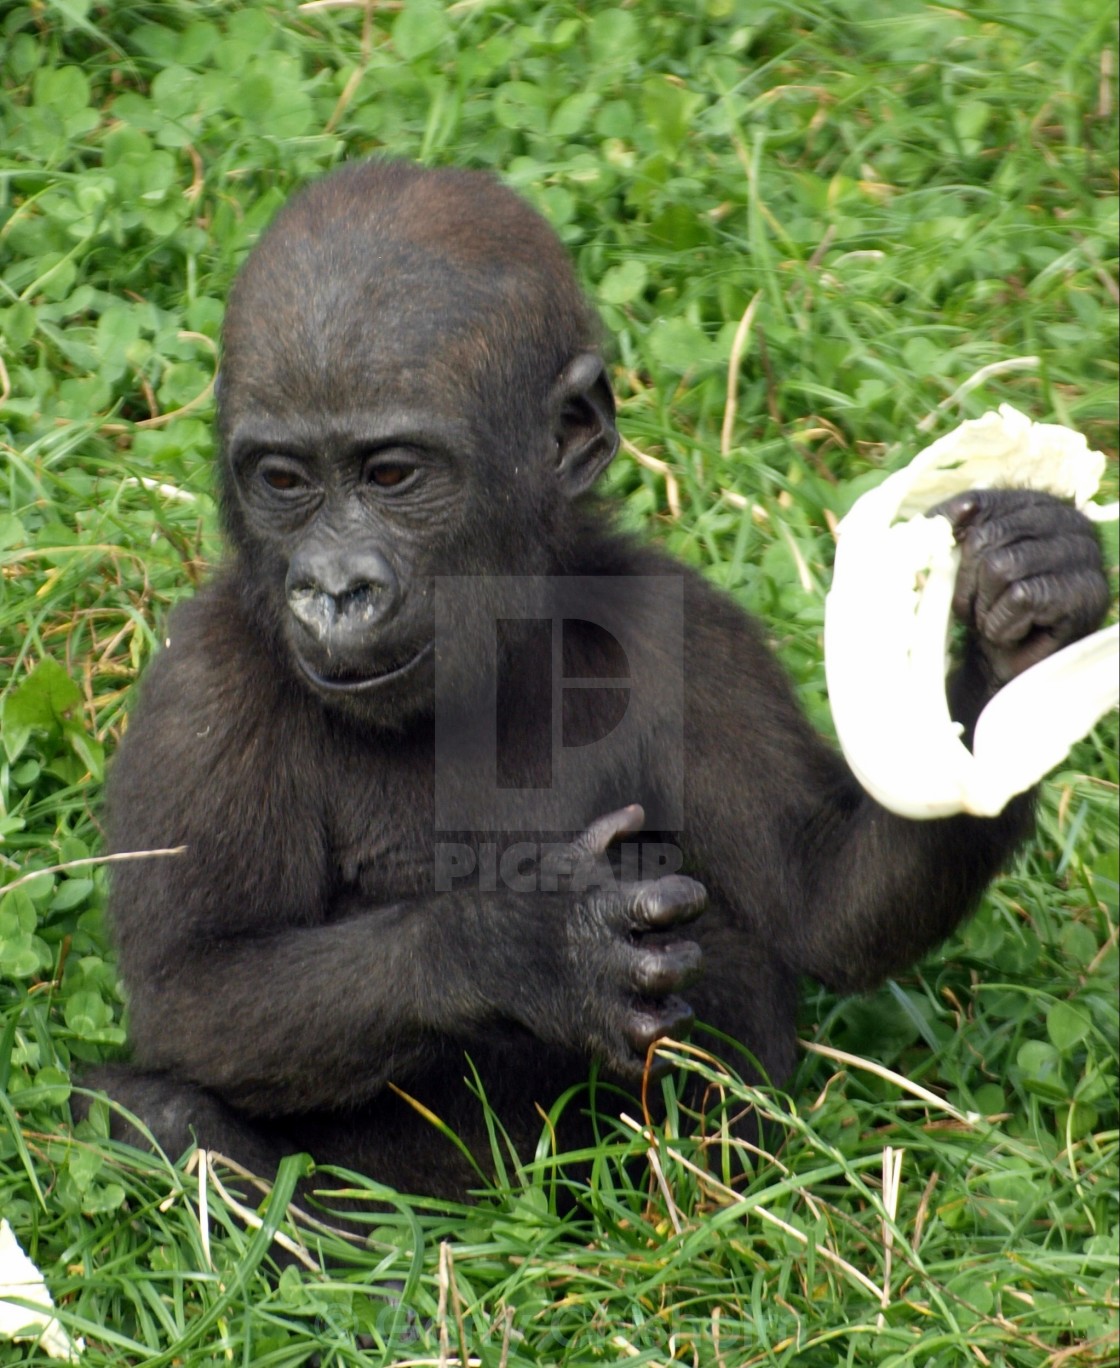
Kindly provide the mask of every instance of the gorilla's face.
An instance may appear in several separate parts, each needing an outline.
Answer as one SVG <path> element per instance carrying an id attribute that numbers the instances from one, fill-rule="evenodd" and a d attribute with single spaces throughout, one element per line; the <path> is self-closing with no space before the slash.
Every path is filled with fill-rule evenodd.
<path id="1" fill-rule="evenodd" d="M 548 574 L 562 559 L 571 502 L 590 487 L 616 447 L 613 400 L 599 356 L 578 346 L 586 322 L 568 299 L 579 292 L 550 234 L 538 251 L 521 239 L 541 234 L 542 224 L 517 200 L 482 177 L 450 180 L 451 197 L 486 194 L 526 222 L 516 242 L 479 226 L 477 241 L 459 215 L 448 220 L 448 239 L 403 196 L 389 212 L 366 196 L 346 198 L 360 172 L 330 181 L 290 206 L 251 254 L 231 296 L 226 322 L 219 405 L 223 456 L 223 512 L 242 564 L 244 589 L 262 629 L 281 645 L 299 679 L 324 700 L 381 725 L 392 725 L 431 706 L 435 657 L 452 687 L 469 689 L 482 642 L 492 635 L 494 578 Z M 479 577 L 478 595 L 459 595 L 460 613 L 435 642 L 435 581 L 438 576 Z M 550 327 L 554 296 L 564 307 Z M 324 213 L 315 195 L 331 198 Z"/>

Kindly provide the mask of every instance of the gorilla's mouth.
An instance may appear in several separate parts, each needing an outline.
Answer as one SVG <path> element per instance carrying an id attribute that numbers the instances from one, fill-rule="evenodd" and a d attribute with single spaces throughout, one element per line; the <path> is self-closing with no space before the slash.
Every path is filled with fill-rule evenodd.
<path id="1" fill-rule="evenodd" d="M 433 652 L 434 642 L 428 642 L 418 651 L 409 657 L 389 663 L 385 669 L 372 672 L 345 668 L 324 673 L 314 667 L 300 653 L 296 652 L 296 660 L 304 676 L 313 687 L 322 692 L 334 694 L 350 694 L 370 692 L 399 681 L 413 673 Z"/>

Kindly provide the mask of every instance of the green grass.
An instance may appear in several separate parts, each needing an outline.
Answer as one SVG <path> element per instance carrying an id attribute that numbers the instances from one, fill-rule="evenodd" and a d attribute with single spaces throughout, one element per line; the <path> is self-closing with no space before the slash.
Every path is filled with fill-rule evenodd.
<path id="1" fill-rule="evenodd" d="M 216 560 L 210 392 L 223 300 L 244 251 L 290 189 L 342 159 L 378 151 L 496 169 L 549 216 L 568 244 L 609 329 L 626 446 L 607 481 L 626 525 L 643 528 L 763 616 L 814 720 L 827 730 L 820 638 L 834 521 L 867 483 L 961 420 L 1002 402 L 1078 428 L 1116 458 L 1116 16 L 1105 0 L 1022 0 L 957 9 L 913 0 L 608 6 L 476 0 L 304 11 L 291 4 L 67 1 L 0 10 L 0 654 L 3 658 L 0 881 L 98 854 L 101 774 L 168 609 Z M 839 1001 L 808 985 L 801 1034 L 869 1064 L 808 1053 L 788 1095 L 748 1090 L 709 1061 L 689 1059 L 714 1085 L 707 1121 L 675 1111 L 654 1145 L 621 1122 L 605 1124 L 577 1220 L 552 1214 L 564 1173 L 547 1151 L 472 1210 L 392 1196 L 371 1212 L 368 1246 L 346 1252 L 337 1235 L 301 1230 L 308 1258 L 332 1271 L 272 1270 L 271 1224 L 258 1234 L 233 1218 L 215 1185 L 159 1159 L 110 1147 L 93 1122 L 72 1138 L 66 1124 L 70 1072 L 122 1040 L 122 1004 L 104 931 L 105 867 L 41 873 L 0 901 L 0 1209 L 41 1268 L 89 1364 L 277 1365 L 474 1359 L 489 1364 L 982 1365 L 1035 1368 L 1114 1363 L 1118 1352 L 1117 728 L 1110 718 L 1043 787 L 1038 837 L 968 925 L 920 969 L 866 998 Z M 719 1119 L 751 1101 L 771 1120 L 765 1155 L 728 1143 Z M 728 362 L 739 321 L 756 299 L 727 438 Z M 264 1217 L 298 1238 L 283 1210 L 296 1171 L 285 1171 Z M 886 1152 L 903 1154 L 896 1202 L 883 1197 Z M 31 1347 L 0 1343 L 0 1364 L 48 1362 Z M 322 1175 L 324 1187 L 380 1191 L 352 1176 Z M 1017 359 L 968 392 L 970 376 Z"/>

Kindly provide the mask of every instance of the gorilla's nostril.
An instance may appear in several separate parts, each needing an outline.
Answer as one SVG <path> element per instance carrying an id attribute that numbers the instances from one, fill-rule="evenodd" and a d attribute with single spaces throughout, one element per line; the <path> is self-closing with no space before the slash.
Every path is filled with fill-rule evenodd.
<path id="1" fill-rule="evenodd" d="M 392 616 L 396 599 L 387 585 L 362 581 L 338 593 L 332 593 L 314 584 L 297 585 L 288 590 L 287 601 L 291 613 L 320 643 L 327 644 L 364 633 Z"/>
<path id="2" fill-rule="evenodd" d="M 288 592 L 288 601 L 289 609 L 299 622 L 309 629 L 320 641 L 329 636 L 337 618 L 337 604 L 333 597 L 314 587 L 308 586 L 294 588 Z"/>
<path id="3" fill-rule="evenodd" d="M 388 609 L 388 591 L 386 585 L 364 583 L 337 597 L 337 609 L 340 616 L 361 621 L 373 621 Z"/>
<path id="4" fill-rule="evenodd" d="M 394 614 L 399 598 L 399 583 L 392 567 L 384 556 L 373 547 L 356 550 L 314 546 L 302 548 L 290 563 L 287 578 L 287 601 L 294 616 L 322 640 L 326 633 L 356 633 L 369 630 Z"/>

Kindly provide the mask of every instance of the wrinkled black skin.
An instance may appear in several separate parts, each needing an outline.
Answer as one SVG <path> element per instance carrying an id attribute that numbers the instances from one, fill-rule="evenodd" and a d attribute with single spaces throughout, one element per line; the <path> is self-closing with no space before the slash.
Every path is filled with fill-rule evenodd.
<path id="1" fill-rule="evenodd" d="M 876 805 L 808 726 L 754 624 L 727 597 L 658 551 L 633 544 L 586 495 L 615 451 L 614 403 L 597 350 L 597 326 L 555 236 L 532 211 L 486 176 L 390 163 L 349 166 L 292 200 L 250 256 L 233 292 L 225 326 L 220 411 L 222 501 L 231 557 L 207 588 L 175 611 L 111 774 L 109 812 L 113 851 L 186 845 L 186 855 L 116 865 L 110 909 L 131 1008 L 132 1061 L 94 1075 L 175 1154 L 197 1140 L 267 1172 L 284 1152 L 304 1150 L 405 1189 L 457 1196 L 477 1181 L 458 1153 L 387 1085 L 395 1084 L 444 1118 L 488 1165 L 480 1108 L 464 1084 L 466 1050 L 523 1156 L 532 1158 L 546 1109 L 598 1059 L 606 1076 L 636 1087 L 650 1041 L 697 1018 L 741 1041 L 773 1080 L 792 1072 L 797 976 L 856 992 L 911 964 L 955 927 L 1030 826 L 1030 797 L 1017 798 L 997 820 L 904 821 Z M 434 891 L 432 576 L 478 574 L 478 611 L 438 644 L 440 667 L 456 684 L 467 729 L 494 575 L 682 576 L 685 600 L 685 743 L 614 749 L 586 781 L 585 831 L 552 869 L 554 892 Z M 973 630 L 951 697 L 966 730 L 994 689 L 1032 661 L 1097 626 L 1108 602 L 1096 539 L 1082 515 L 1044 495 L 986 490 L 946 504 L 964 552 L 956 609 Z M 641 812 L 683 776 L 682 873 L 613 891 L 572 891 L 581 866 L 642 826 Z M 631 601 L 623 588 L 614 609 L 642 621 L 642 648 L 628 663 L 634 688 L 658 690 L 669 639 L 656 593 Z M 539 760 L 529 675 L 522 706 L 502 720 L 530 776 Z M 595 636 L 575 642 L 577 674 L 610 673 Z M 554 837 L 546 807 L 527 794 L 524 828 Z M 526 840 L 522 831 L 465 833 L 466 840 Z M 405 665 L 401 677 L 357 690 L 347 686 Z M 595 731 L 597 703 L 588 695 L 582 724 Z M 378 486 L 393 463 L 407 478 Z"/>

